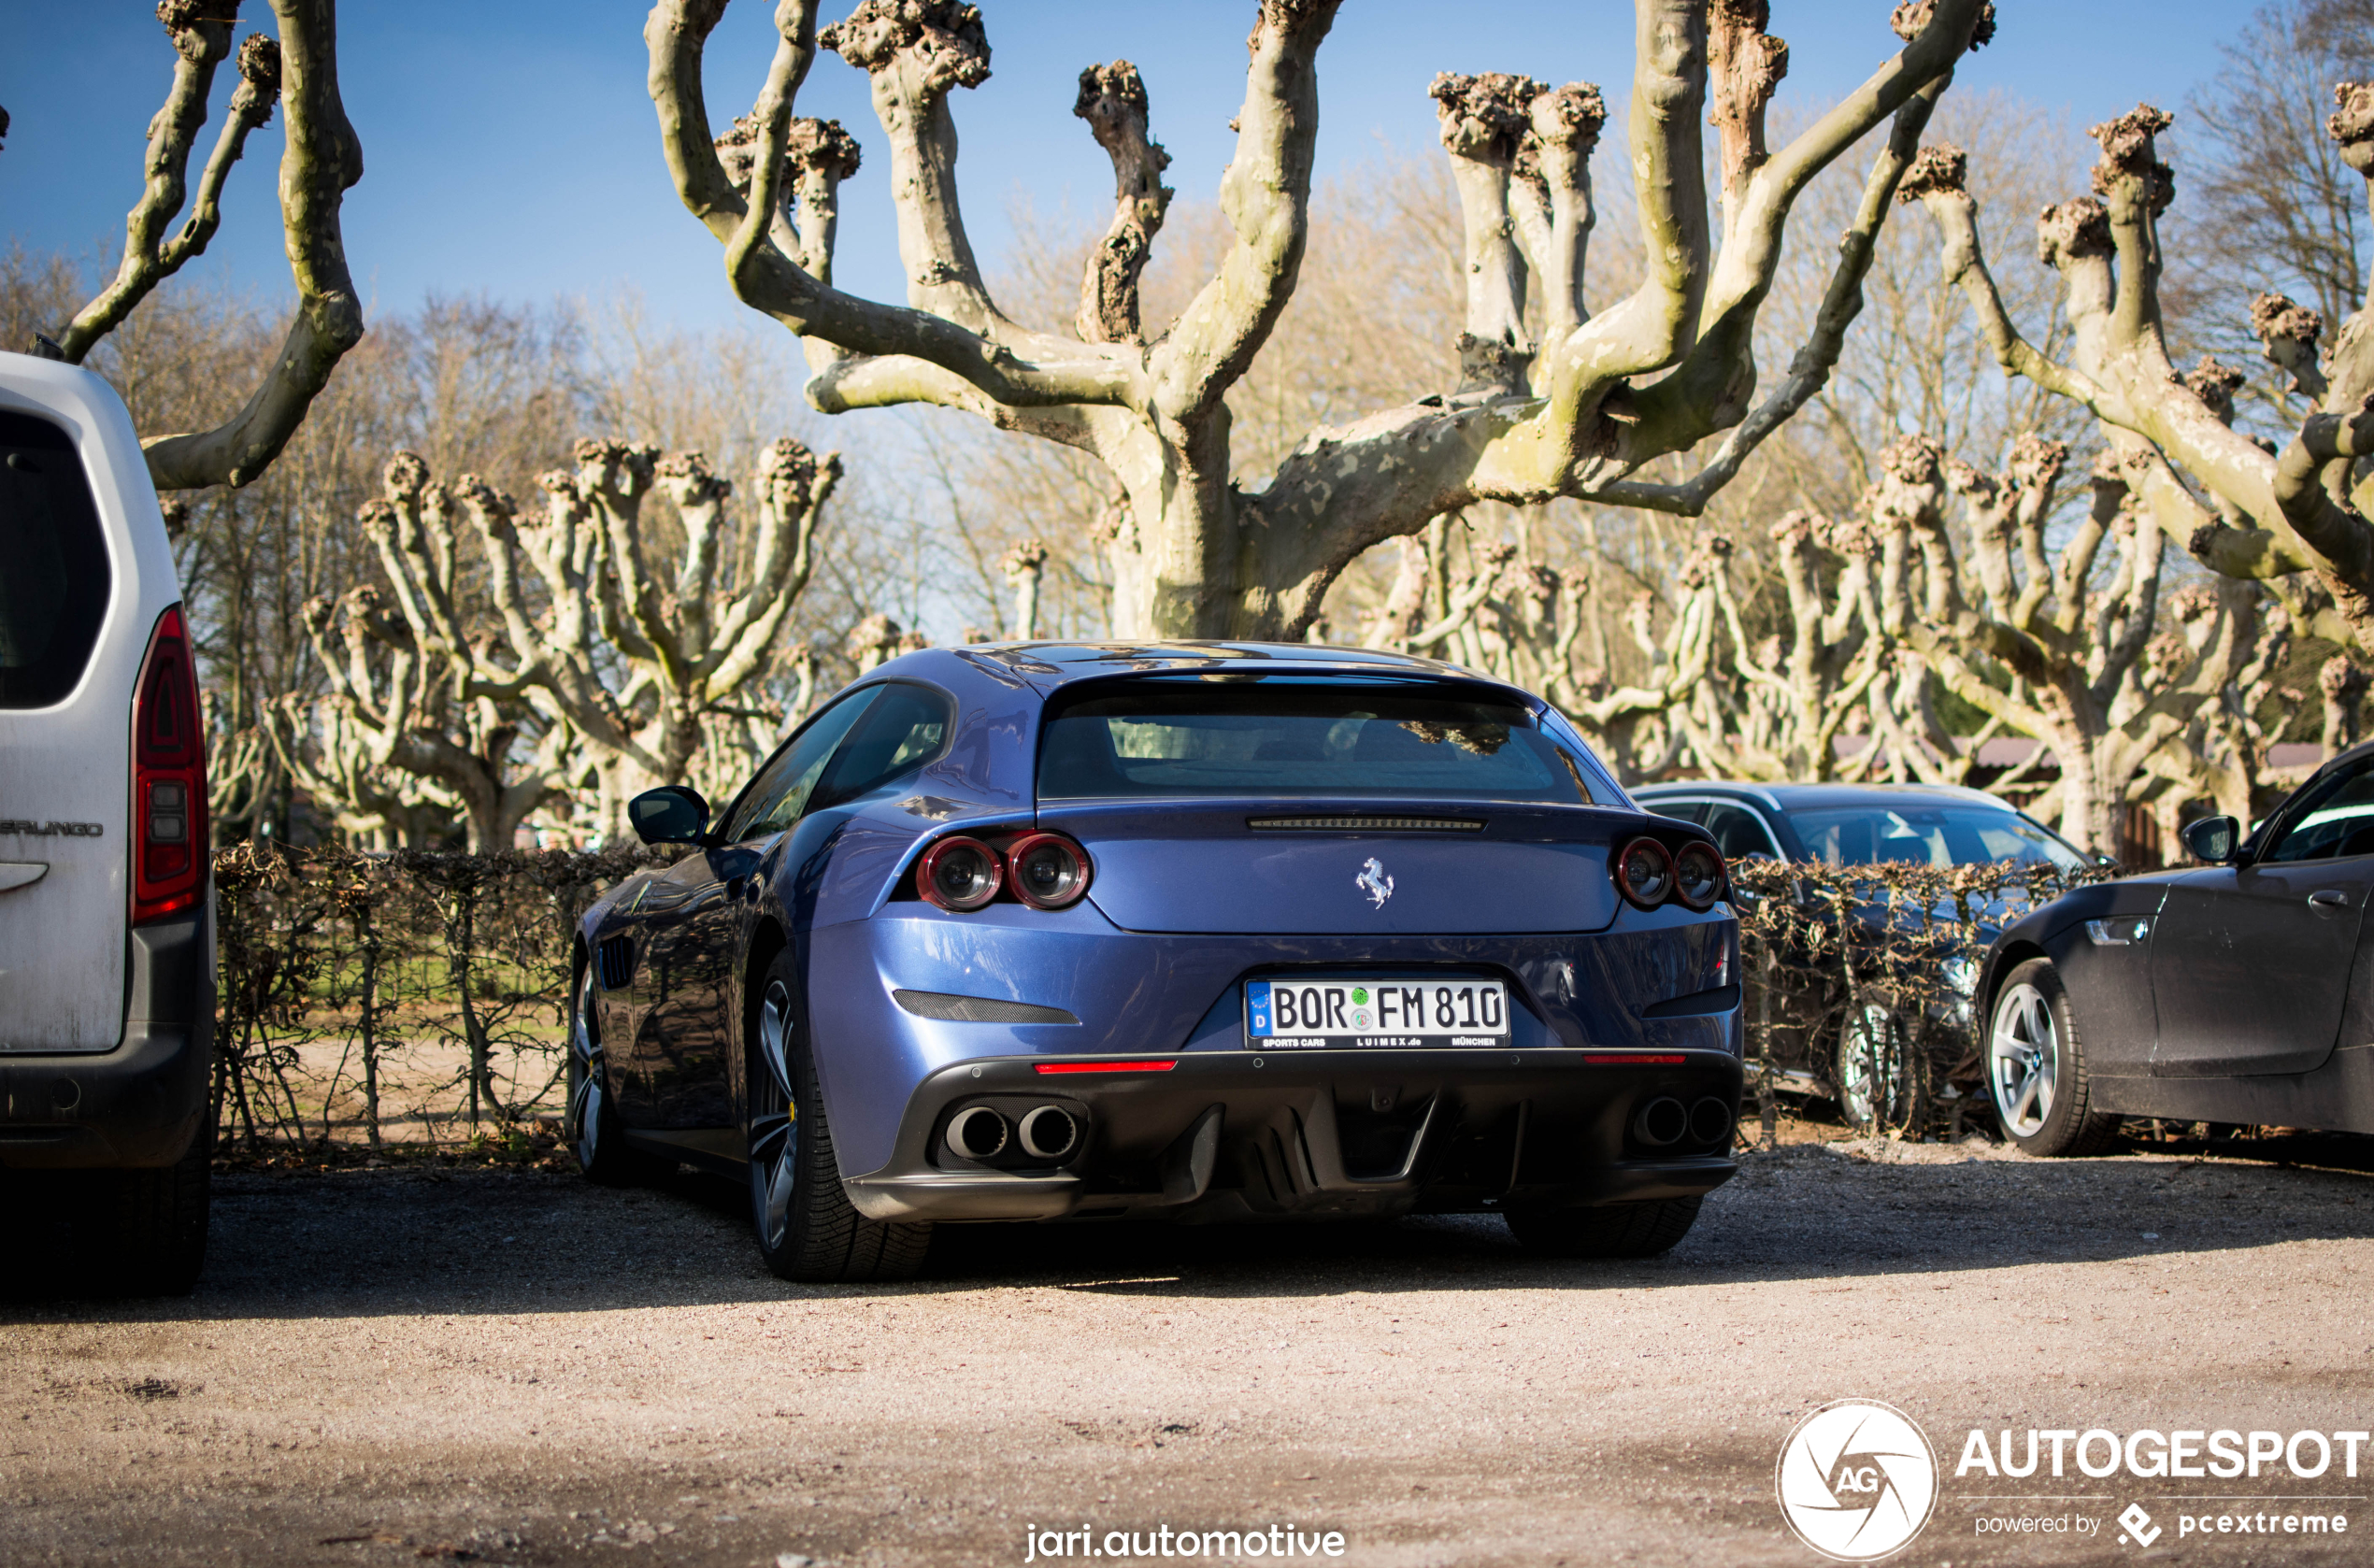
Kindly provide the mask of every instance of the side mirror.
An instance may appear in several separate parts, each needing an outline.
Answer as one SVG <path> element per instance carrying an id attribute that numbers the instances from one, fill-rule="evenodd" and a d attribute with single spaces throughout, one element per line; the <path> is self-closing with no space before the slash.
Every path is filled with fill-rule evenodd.
<path id="1" fill-rule="evenodd" d="M 628 820 L 641 840 L 648 845 L 703 842 L 709 807 L 698 791 L 682 785 L 666 785 L 639 794 L 627 802 Z"/>
<path id="2" fill-rule="evenodd" d="M 2237 820 L 2229 816 L 2217 816 L 2193 821 L 2182 828 L 2181 835 L 2188 850 L 2198 860 L 2210 864 L 2224 864 L 2232 862 L 2238 845 L 2239 830 Z"/>

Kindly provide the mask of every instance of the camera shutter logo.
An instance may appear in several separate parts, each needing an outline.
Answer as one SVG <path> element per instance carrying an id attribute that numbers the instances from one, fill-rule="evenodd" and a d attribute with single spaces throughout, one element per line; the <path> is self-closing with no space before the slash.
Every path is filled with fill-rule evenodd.
<path id="1" fill-rule="evenodd" d="M 1927 1523 L 1938 1495 L 1938 1466 L 1934 1452 L 1918 1425 L 1895 1407 L 1875 1401 L 1850 1399 L 1828 1404 L 1802 1419 L 1784 1443 L 1776 1473 L 1776 1492 L 1784 1521 L 1803 1544 L 1836 1561 L 1865 1562 L 1886 1557 L 1911 1542 Z"/>

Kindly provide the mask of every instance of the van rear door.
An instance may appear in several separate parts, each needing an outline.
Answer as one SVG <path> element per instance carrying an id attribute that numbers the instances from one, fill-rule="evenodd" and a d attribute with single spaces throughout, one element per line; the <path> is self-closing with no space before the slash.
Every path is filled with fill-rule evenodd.
<path id="1" fill-rule="evenodd" d="M 128 908 L 131 723 L 135 687 L 152 626 L 179 595 L 169 543 L 134 432 L 121 401 L 98 376 L 61 363 L 0 352 L 0 1052 L 101 1051 L 116 1047 L 124 1033 Z"/>

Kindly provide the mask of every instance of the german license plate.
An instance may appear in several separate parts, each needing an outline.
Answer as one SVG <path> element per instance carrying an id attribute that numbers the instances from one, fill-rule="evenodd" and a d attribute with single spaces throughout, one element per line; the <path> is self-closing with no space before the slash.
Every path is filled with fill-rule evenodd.
<path id="1" fill-rule="evenodd" d="M 1509 1045 L 1510 1028 L 1504 983 L 1467 977 L 1410 979 L 1343 978 L 1313 976 L 1249 981 L 1245 989 L 1246 1033 L 1250 1049 L 1493 1048 Z"/>

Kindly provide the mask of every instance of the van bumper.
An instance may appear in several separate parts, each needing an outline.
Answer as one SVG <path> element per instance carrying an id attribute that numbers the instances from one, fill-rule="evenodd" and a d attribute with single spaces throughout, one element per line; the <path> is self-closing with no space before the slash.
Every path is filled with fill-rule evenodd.
<path id="1" fill-rule="evenodd" d="M 213 929 L 205 906 L 189 918 L 134 929 L 129 934 L 129 993 L 124 1038 L 105 1053 L 0 1053 L 0 1169 L 135 1168 L 169 1166 L 186 1155 L 208 1111 L 214 1029 Z"/>

